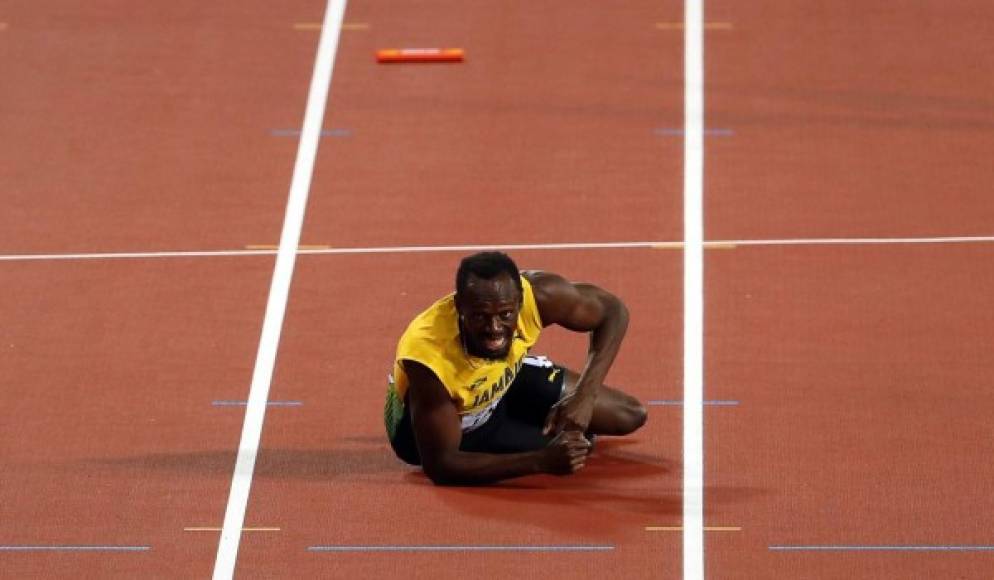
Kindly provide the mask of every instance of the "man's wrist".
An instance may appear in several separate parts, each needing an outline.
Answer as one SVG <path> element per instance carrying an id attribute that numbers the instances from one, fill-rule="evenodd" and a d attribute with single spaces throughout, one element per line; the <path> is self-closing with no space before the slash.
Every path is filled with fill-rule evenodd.
<path id="1" fill-rule="evenodd" d="M 598 390 L 598 385 L 595 383 L 587 381 L 578 381 L 575 392 L 575 397 L 586 400 L 587 399 L 596 397 Z"/>
<path id="2" fill-rule="evenodd" d="M 529 452 L 528 451 L 530 469 L 534 473 L 538 474 L 545 473 L 549 473 L 550 471 L 547 466 L 546 455 L 546 448 L 543 448 Z"/>

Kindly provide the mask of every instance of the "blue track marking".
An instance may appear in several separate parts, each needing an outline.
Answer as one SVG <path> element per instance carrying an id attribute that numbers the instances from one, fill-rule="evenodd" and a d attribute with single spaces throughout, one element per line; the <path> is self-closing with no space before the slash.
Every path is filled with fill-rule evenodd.
<path id="1" fill-rule="evenodd" d="M 211 402 L 213 406 L 247 406 L 248 402 L 245 400 L 216 400 Z M 303 401 L 268 401 L 265 405 L 275 407 L 298 407 L 303 405 Z"/>
<path id="2" fill-rule="evenodd" d="M 111 546 L 89 545 L 0 545 L 0 552 L 19 552 L 42 551 L 68 551 L 91 552 L 145 552 L 151 550 L 151 546 Z"/>
<path id="3" fill-rule="evenodd" d="M 682 406 L 685 402 L 681 400 L 650 400 L 646 403 L 651 406 Z M 706 400 L 702 402 L 706 406 L 737 406 L 741 403 L 736 400 Z"/>
<path id="4" fill-rule="evenodd" d="M 616 547 L 611 545 L 453 545 L 333 545 L 329 546 L 311 546 L 306 549 L 310 552 L 422 552 L 595 552 L 612 551 Z"/>
<path id="5" fill-rule="evenodd" d="M 861 551 L 865 552 L 874 551 L 917 552 L 979 552 L 994 551 L 994 546 L 972 545 L 806 545 L 796 545 L 792 546 L 768 546 L 770 551 L 792 552 L 811 551 L 819 552 L 840 551 Z"/>

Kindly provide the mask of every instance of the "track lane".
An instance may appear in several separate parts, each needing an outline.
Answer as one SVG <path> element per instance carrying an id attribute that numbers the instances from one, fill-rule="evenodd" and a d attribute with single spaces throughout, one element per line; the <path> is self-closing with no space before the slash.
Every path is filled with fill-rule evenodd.
<path id="1" fill-rule="evenodd" d="M 369 31 L 342 39 L 339 85 L 333 86 L 329 125 L 351 129 L 352 137 L 329 142 L 315 178 L 315 192 L 305 233 L 308 242 L 344 246 L 479 243 L 503 243 L 510 225 L 528 215 L 530 227 L 517 229 L 514 241 L 529 242 L 678 238 L 681 230 L 680 180 L 682 140 L 655 135 L 657 126 L 679 126 L 682 118 L 680 36 L 662 33 L 653 26 L 664 14 L 680 13 L 680 4 L 631 3 L 622 8 L 587 4 L 581 10 L 554 2 L 512 2 L 489 6 L 471 6 L 446 0 L 436 0 L 412 5 L 391 6 L 363 3 L 350 7 L 349 20 L 371 22 Z M 376 65 L 371 58 L 376 47 L 455 44 L 467 50 L 464 64 L 416 66 Z"/>
<path id="2" fill-rule="evenodd" d="M 296 0 L 278 5 L 258 1 L 210 4 L 182 0 L 144 11 L 120 0 L 103 0 L 84 4 L 68 2 L 11 5 L 3 17 L 11 23 L 0 44 L 6 88 L 0 95 L 0 132 L 4 135 L 0 176 L 5 185 L 5 210 L 0 215 L 0 245 L 5 253 L 117 251 L 213 247 L 236 248 L 260 239 L 271 241 L 277 238 L 296 141 L 270 135 L 271 128 L 299 124 L 313 56 L 313 38 L 304 38 L 290 27 L 290 14 L 310 15 L 319 10 L 311 0 Z"/>
<path id="3" fill-rule="evenodd" d="M 6 265 L 2 271 L 7 297 L 0 306 L 5 381 L 0 393 L 0 513 L 2 545 L 148 545 L 151 551 L 139 554 L 3 553 L 3 572 L 17 578 L 65 577 L 89 578 L 196 577 L 210 573 L 216 538 L 183 532 L 185 526 L 208 525 L 221 517 L 235 455 L 231 443 L 237 440 L 240 415 L 211 406 L 212 399 L 241 395 L 248 381 L 270 264 L 228 260 L 210 263 L 187 260 L 139 264 L 112 262 Z"/>
<path id="4" fill-rule="evenodd" d="M 990 5 L 980 1 L 925 2 L 899 7 L 887 2 L 839 2 L 814 8 L 772 0 L 745 7 L 719 0 L 709 3 L 710 18 L 734 22 L 734 30 L 708 35 L 708 114 L 710 126 L 735 130 L 734 137 L 708 140 L 709 162 L 716 170 L 708 173 L 708 237 L 713 238 L 887 237 L 990 235 L 993 216 L 987 186 L 994 178 L 994 169 L 987 160 L 994 149 L 991 76 L 978 73 L 994 66 L 990 45 Z"/>
<path id="5" fill-rule="evenodd" d="M 474 563 L 494 575 L 510 574 L 524 564 L 542 574 L 570 573 L 580 578 L 616 569 L 633 578 L 678 571 L 680 535 L 647 534 L 644 525 L 680 522 L 679 408 L 652 408 L 649 427 L 632 438 L 602 442 L 602 454 L 577 478 L 532 477 L 486 489 L 446 489 L 432 486 L 419 472 L 398 462 L 388 447 L 381 423 L 386 377 L 398 336 L 411 313 L 448 291 L 458 255 L 439 260 L 432 256 L 327 257 L 302 257 L 272 392 L 273 398 L 303 400 L 303 406 L 270 415 L 263 438 L 249 519 L 285 527 L 280 535 L 246 537 L 239 563 L 239 573 L 267 576 L 291 566 L 305 576 L 330 573 L 376 575 L 399 565 L 398 558 L 419 566 L 410 573 L 418 577 L 450 577 Z M 640 254 L 623 254 L 609 264 L 586 255 L 547 252 L 517 256 L 523 267 L 540 267 L 600 283 L 625 297 L 633 314 L 633 324 L 609 381 L 643 399 L 679 397 L 679 339 L 670 331 L 679 325 L 679 253 L 655 252 L 636 273 L 626 263 Z M 364 545 L 456 544 L 463 545 L 616 545 L 614 552 L 585 555 L 461 554 L 412 555 L 308 553 L 306 547 L 331 544 Z M 586 341 L 565 331 L 549 328 L 537 350 L 577 366 L 582 358 Z M 350 273 L 346 276 L 328 277 L 329 269 Z M 417 272 L 416 282 L 397 272 Z M 362 307 L 343 308 L 342 304 L 355 304 L 362 295 Z"/>
<path id="6" fill-rule="evenodd" d="M 708 536 L 709 565 L 714 575 L 731 578 L 780 577 L 831 578 L 984 577 L 984 557 L 975 554 L 787 553 L 769 551 L 769 546 L 800 544 L 986 544 L 991 528 L 974 517 L 986 502 L 975 482 L 986 479 L 987 430 L 981 426 L 991 406 L 972 399 L 990 373 L 976 349 L 991 340 L 982 322 L 990 309 L 985 298 L 992 275 L 986 246 L 950 244 L 739 246 L 734 254 L 708 253 L 708 317 L 710 397 L 741 401 L 734 409 L 711 413 L 707 453 L 714 525 L 742 525 L 742 533 Z M 769 0 L 745 7 L 722 1 L 710 2 L 710 18 L 734 23 L 733 30 L 709 36 L 709 125 L 733 130 L 734 135 L 708 141 L 707 235 L 709 239 L 861 238 L 989 235 L 992 219 L 986 188 L 992 177 L 989 102 L 991 79 L 975 71 L 990 61 L 987 4 L 967 0 L 899 7 L 883 2 L 843 2 L 810 7 Z"/>
<path id="7" fill-rule="evenodd" d="M 708 468 L 715 492 L 711 494 L 712 522 L 743 526 L 742 534 L 709 538 L 712 573 L 731 578 L 778 577 L 837 578 L 845 574 L 891 578 L 915 576 L 984 577 L 990 560 L 983 553 L 954 555 L 874 553 L 790 554 L 769 552 L 768 545 L 987 545 L 991 529 L 983 515 L 993 507 L 985 483 L 993 474 L 986 459 L 994 449 L 985 393 L 992 370 L 986 347 L 994 337 L 989 304 L 994 274 L 975 269 L 991 259 L 990 248 L 882 248 L 854 252 L 843 248 L 790 249 L 779 252 L 739 250 L 736 256 L 714 256 L 710 262 L 713 396 L 740 398 L 739 407 L 710 413 Z"/>

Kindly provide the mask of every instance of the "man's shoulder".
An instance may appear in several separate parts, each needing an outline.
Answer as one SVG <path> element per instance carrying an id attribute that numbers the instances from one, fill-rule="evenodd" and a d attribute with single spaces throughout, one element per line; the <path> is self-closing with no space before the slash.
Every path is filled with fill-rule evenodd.
<path id="1" fill-rule="evenodd" d="M 562 276 L 553 272 L 541 270 L 528 270 L 522 272 L 522 276 L 529 282 L 532 292 L 539 304 L 546 300 L 555 299 L 565 288 L 572 287 L 572 283 Z"/>
<path id="2" fill-rule="evenodd" d="M 534 285 L 536 281 L 540 281 L 540 280 L 549 273 L 542 270 L 532 269 L 527 270 L 523 270 L 520 272 L 522 277 L 530 283 Z"/>
<path id="3" fill-rule="evenodd" d="M 534 293 L 545 293 L 566 282 L 565 278 L 553 272 L 542 270 L 527 270 L 521 272 L 523 279 L 527 281 Z"/>
<path id="4" fill-rule="evenodd" d="M 445 346 L 458 336 L 458 324 L 452 294 L 437 301 L 431 306 L 417 315 L 409 324 L 401 337 L 399 348 L 403 351 L 413 350 L 427 352 L 444 352 Z"/>

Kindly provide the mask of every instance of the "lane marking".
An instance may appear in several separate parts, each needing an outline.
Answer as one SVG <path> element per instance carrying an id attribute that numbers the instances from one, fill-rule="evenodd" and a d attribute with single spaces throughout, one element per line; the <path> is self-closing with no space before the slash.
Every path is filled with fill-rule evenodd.
<path id="1" fill-rule="evenodd" d="M 290 288 L 320 137 L 346 4 L 346 0 L 328 0 L 308 94 L 303 124 L 290 186 L 284 221 L 258 348 L 232 482 L 216 557 L 213 575 L 214 580 L 229 580 L 233 577 L 263 424 L 284 317 L 286 312 Z"/>
<path id="2" fill-rule="evenodd" d="M 270 250 L 274 252 L 278 249 L 279 246 L 275 244 L 254 244 L 250 245 L 246 245 L 245 250 Z M 332 248 L 328 245 L 298 245 L 298 250 L 327 250 Z"/>
<path id="3" fill-rule="evenodd" d="M 159 258 L 223 257 L 234 256 L 258 256 L 263 255 L 268 256 L 276 254 L 275 250 L 217 250 L 213 251 L 168 251 L 146 252 L 115 252 L 93 253 L 43 254 L 24 254 L 0 255 L 0 261 L 57 261 L 90 260 L 140 259 Z"/>
<path id="4" fill-rule="evenodd" d="M 702 133 L 706 136 L 712 136 L 721 137 L 734 136 L 734 130 L 726 128 L 714 128 L 712 129 L 704 129 Z M 683 136 L 685 133 L 683 128 L 677 128 L 663 127 L 654 129 L 654 134 L 665 136 Z"/>
<path id="5" fill-rule="evenodd" d="M 847 551 L 888 551 L 911 552 L 954 551 L 976 552 L 981 551 L 994 551 L 994 546 L 978 545 L 819 545 L 805 546 L 769 546 L 770 551 Z"/>
<path id="6" fill-rule="evenodd" d="M 707 22 L 702 24 L 703 30 L 731 30 L 734 28 L 732 22 Z M 686 25 L 682 22 L 656 22 L 655 27 L 660 30 L 684 30 Z"/>
<path id="7" fill-rule="evenodd" d="M 295 407 L 302 406 L 304 402 L 298 401 L 267 401 L 265 404 L 272 407 Z M 248 401 L 236 400 L 216 400 L 211 403 L 214 406 L 247 406 Z"/>
<path id="8" fill-rule="evenodd" d="M 109 545 L 105 546 L 101 545 L 0 545 L 0 551 L 15 552 L 42 551 L 72 551 L 95 552 L 143 552 L 151 550 L 151 546 L 115 546 Z"/>
<path id="9" fill-rule="evenodd" d="M 241 532 L 277 532 L 281 531 L 281 528 L 277 527 L 247 527 L 241 528 Z M 219 532 L 224 529 L 221 527 L 184 527 L 182 531 L 189 532 Z"/>
<path id="10" fill-rule="evenodd" d="M 315 552 L 598 552 L 611 551 L 615 550 L 615 545 L 405 545 L 330 545 L 328 546 L 309 546 L 306 551 Z"/>
<path id="11" fill-rule="evenodd" d="M 684 382 L 683 407 L 683 505 L 682 556 L 684 580 L 705 580 L 704 512 L 704 318 L 704 239 L 703 235 L 704 121 L 703 0 L 685 0 L 684 71 L 684 242 L 684 355 L 683 376 Z"/>
<path id="12" fill-rule="evenodd" d="M 994 242 L 994 236 L 949 236 L 945 237 L 913 237 L 891 238 L 823 238 L 789 239 L 745 240 L 735 241 L 735 245 L 748 246 L 769 246 L 773 245 L 780 246 L 803 245 L 870 245 L 893 244 L 945 244 L 968 243 L 985 243 Z"/>
<path id="13" fill-rule="evenodd" d="M 705 400 L 701 403 L 706 406 L 737 406 L 741 403 L 736 400 Z M 685 402 L 681 400 L 650 400 L 646 403 L 651 406 L 682 406 Z"/>
<path id="14" fill-rule="evenodd" d="M 318 31 L 322 30 L 322 23 L 314 22 L 302 22 L 300 23 L 294 23 L 292 27 L 296 30 L 305 31 Z M 342 30 L 353 31 L 362 31 L 369 30 L 370 26 L 369 23 L 344 23 L 340 26 Z"/>
<path id="15" fill-rule="evenodd" d="M 453 252 L 471 252 L 491 250 L 518 251 L 631 249 L 682 249 L 684 243 L 680 241 L 639 241 L 632 242 L 516 244 L 425 246 L 399 246 L 336 248 L 331 247 L 299 250 L 298 255 L 387 254 Z M 956 237 L 887 238 L 821 238 L 797 239 L 733 240 L 703 242 L 706 249 L 728 249 L 740 247 L 852 245 L 984 244 L 994 243 L 994 236 L 960 236 Z M 14 254 L 0 255 L 0 262 L 134 259 L 214 257 L 269 256 L 277 254 L 274 246 L 267 246 L 263 249 L 224 250 L 80 253 L 48 254 Z"/>
<path id="16" fill-rule="evenodd" d="M 708 249 L 727 250 L 736 248 L 736 244 L 727 242 L 703 242 L 704 249 Z M 672 249 L 676 250 L 680 250 L 684 249 L 685 245 L 683 242 L 665 242 L 661 243 L 657 243 L 652 246 L 653 249 L 659 249 L 668 250 Z"/>
<path id="17" fill-rule="evenodd" d="M 653 532 L 681 532 L 685 529 L 681 526 L 646 526 L 644 531 Z M 742 527 L 732 526 L 707 526 L 703 527 L 703 532 L 737 532 L 742 530 Z"/>
<path id="18" fill-rule="evenodd" d="M 323 137 L 337 137 L 341 138 L 350 137 L 354 134 L 351 130 L 342 128 L 335 128 L 323 130 L 319 133 Z M 301 135 L 301 131 L 298 129 L 270 129 L 270 135 L 277 137 L 297 137 Z"/>

